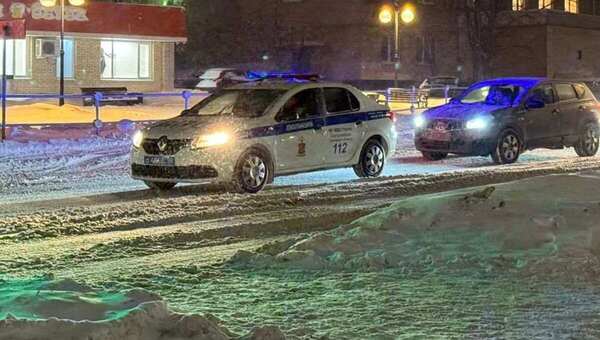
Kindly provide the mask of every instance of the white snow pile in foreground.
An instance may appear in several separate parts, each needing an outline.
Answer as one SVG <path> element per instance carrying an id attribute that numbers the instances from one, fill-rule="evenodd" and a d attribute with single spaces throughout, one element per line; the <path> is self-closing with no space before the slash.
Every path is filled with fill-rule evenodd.
<path id="1" fill-rule="evenodd" d="M 277 266 L 294 267 L 302 269 L 325 269 L 376 270 L 386 268 L 399 268 L 408 272 L 443 270 L 455 271 L 476 269 L 485 272 L 498 272 L 514 271 L 529 275 L 551 275 L 579 279 L 600 278 L 600 262 L 597 257 L 600 253 L 600 172 L 582 174 L 546 176 L 497 185 L 421 196 L 404 199 L 386 208 L 330 231 L 317 233 L 303 240 L 268 245 L 254 253 L 238 252 L 229 262 L 235 265 L 266 267 Z"/>
<path id="2" fill-rule="evenodd" d="M 168 309 L 166 303 L 157 296 L 144 290 L 133 290 L 125 292 L 114 292 L 98 291 L 69 280 L 57 281 L 35 280 L 0 281 L 0 340 L 59 339 L 63 340 L 76 339 L 112 340 L 193 339 L 206 339 L 215 340 L 239 338 L 220 325 L 220 321 L 213 316 L 186 315 L 174 313 Z M 285 339 L 278 328 L 267 327 L 255 329 L 242 339 Z"/>

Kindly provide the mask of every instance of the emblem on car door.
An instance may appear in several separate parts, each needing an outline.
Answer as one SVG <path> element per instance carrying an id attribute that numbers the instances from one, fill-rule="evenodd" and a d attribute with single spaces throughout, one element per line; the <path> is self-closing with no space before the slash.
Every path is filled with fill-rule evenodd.
<path id="1" fill-rule="evenodd" d="M 298 151 L 297 156 L 300 157 L 304 157 L 306 154 L 306 145 L 303 138 L 300 138 L 300 141 L 298 145 Z"/>
<path id="2" fill-rule="evenodd" d="M 169 142 L 167 137 L 165 136 L 163 136 L 158 140 L 157 145 L 160 152 L 165 152 L 168 146 L 168 142 Z"/>

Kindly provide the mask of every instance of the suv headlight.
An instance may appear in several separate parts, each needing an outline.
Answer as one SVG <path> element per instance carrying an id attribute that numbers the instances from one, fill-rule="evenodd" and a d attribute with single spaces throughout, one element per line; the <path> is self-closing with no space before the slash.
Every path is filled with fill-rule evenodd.
<path id="1" fill-rule="evenodd" d="M 490 124 L 490 122 L 488 119 L 484 119 L 484 118 L 479 117 L 471 120 L 467 121 L 466 126 L 465 124 L 466 129 L 478 130 L 482 130 L 487 128 Z"/>
<path id="2" fill-rule="evenodd" d="M 139 149 L 141 147 L 144 140 L 144 134 L 141 130 L 137 130 L 134 134 L 132 138 L 132 143 L 134 147 Z"/>
<path id="3" fill-rule="evenodd" d="M 227 132 L 217 132 L 198 136 L 192 143 L 192 148 L 205 148 L 225 145 L 229 143 L 232 139 L 231 134 Z"/>
<path id="4" fill-rule="evenodd" d="M 426 119 L 421 115 L 418 115 L 413 118 L 413 123 L 415 128 L 420 128 L 418 129 L 425 127 L 426 123 Z"/>

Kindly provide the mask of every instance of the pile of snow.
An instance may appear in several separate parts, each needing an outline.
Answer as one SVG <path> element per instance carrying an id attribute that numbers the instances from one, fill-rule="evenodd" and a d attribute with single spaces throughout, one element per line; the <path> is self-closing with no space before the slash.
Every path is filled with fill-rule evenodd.
<path id="1" fill-rule="evenodd" d="M 513 271 L 530 275 L 553 275 L 575 279 L 600 279 L 599 255 L 600 249 L 600 172 L 582 174 L 545 176 L 500 185 L 421 196 L 404 199 L 386 208 L 330 231 L 318 233 L 297 242 L 293 240 L 264 247 L 255 253 L 239 252 L 231 260 L 232 264 L 252 266 L 281 266 L 308 269 L 325 269 L 376 270 L 386 268 L 399 268 L 408 272 L 479 270 L 486 272 L 500 272 Z"/>
<path id="2" fill-rule="evenodd" d="M 132 290 L 124 292 L 111 292 L 96 290 L 70 280 L 56 281 L 41 279 L 37 280 L 18 280 L 0 281 L 0 340 L 61 339 L 127 340 L 178 339 L 207 339 L 214 340 L 239 338 L 220 325 L 220 321 L 213 316 L 184 315 L 170 311 L 160 297 L 143 290 Z M 275 327 L 255 328 L 255 329 L 243 339 L 256 339 L 277 340 L 285 338 L 279 329 Z"/>

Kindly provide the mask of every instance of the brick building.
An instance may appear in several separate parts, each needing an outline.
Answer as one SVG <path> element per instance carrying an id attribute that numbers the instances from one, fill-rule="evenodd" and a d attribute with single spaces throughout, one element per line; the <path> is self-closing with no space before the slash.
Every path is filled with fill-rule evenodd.
<path id="1" fill-rule="evenodd" d="M 318 72 L 330 78 L 358 83 L 366 87 L 371 83 L 382 84 L 385 80 L 389 85 L 394 76 L 393 43 L 393 28 L 379 23 L 376 16 L 384 0 L 230 0 L 227 11 L 233 18 L 226 24 L 231 36 L 220 37 L 221 41 L 235 41 L 235 52 L 206 66 L 249 65 L 254 68 L 281 69 L 290 68 L 294 70 Z M 495 34 L 487 76 L 523 75 L 594 79 L 600 79 L 600 0 L 490 0 L 498 11 L 498 22 L 491 27 Z M 411 25 L 403 26 L 400 33 L 400 79 L 405 84 L 417 83 L 426 77 L 434 75 L 456 76 L 467 82 L 479 77 L 474 70 L 474 44 L 469 35 L 469 27 L 460 0 L 414 0 L 419 19 Z M 196 50 L 203 51 L 213 47 L 196 44 Z M 210 0 L 199 1 L 206 4 Z"/>
<path id="2" fill-rule="evenodd" d="M 160 91 L 172 89 L 174 85 L 174 53 L 176 43 L 186 41 L 185 13 L 182 8 L 86 1 L 86 5 L 82 7 L 67 6 L 65 18 L 65 84 L 67 93 L 78 93 L 82 87 L 104 87 L 125 86 L 131 91 Z M 25 18 L 27 28 L 27 38 L 22 40 L 8 40 L 7 45 L 7 73 L 14 77 L 9 83 L 9 91 L 13 93 L 52 93 L 58 91 L 59 83 L 58 79 L 59 75 L 58 37 L 60 28 L 60 8 L 45 8 L 36 0 L 26 0 L 16 1 L 2 0 L 0 4 L 0 14 L 4 20 Z"/>

